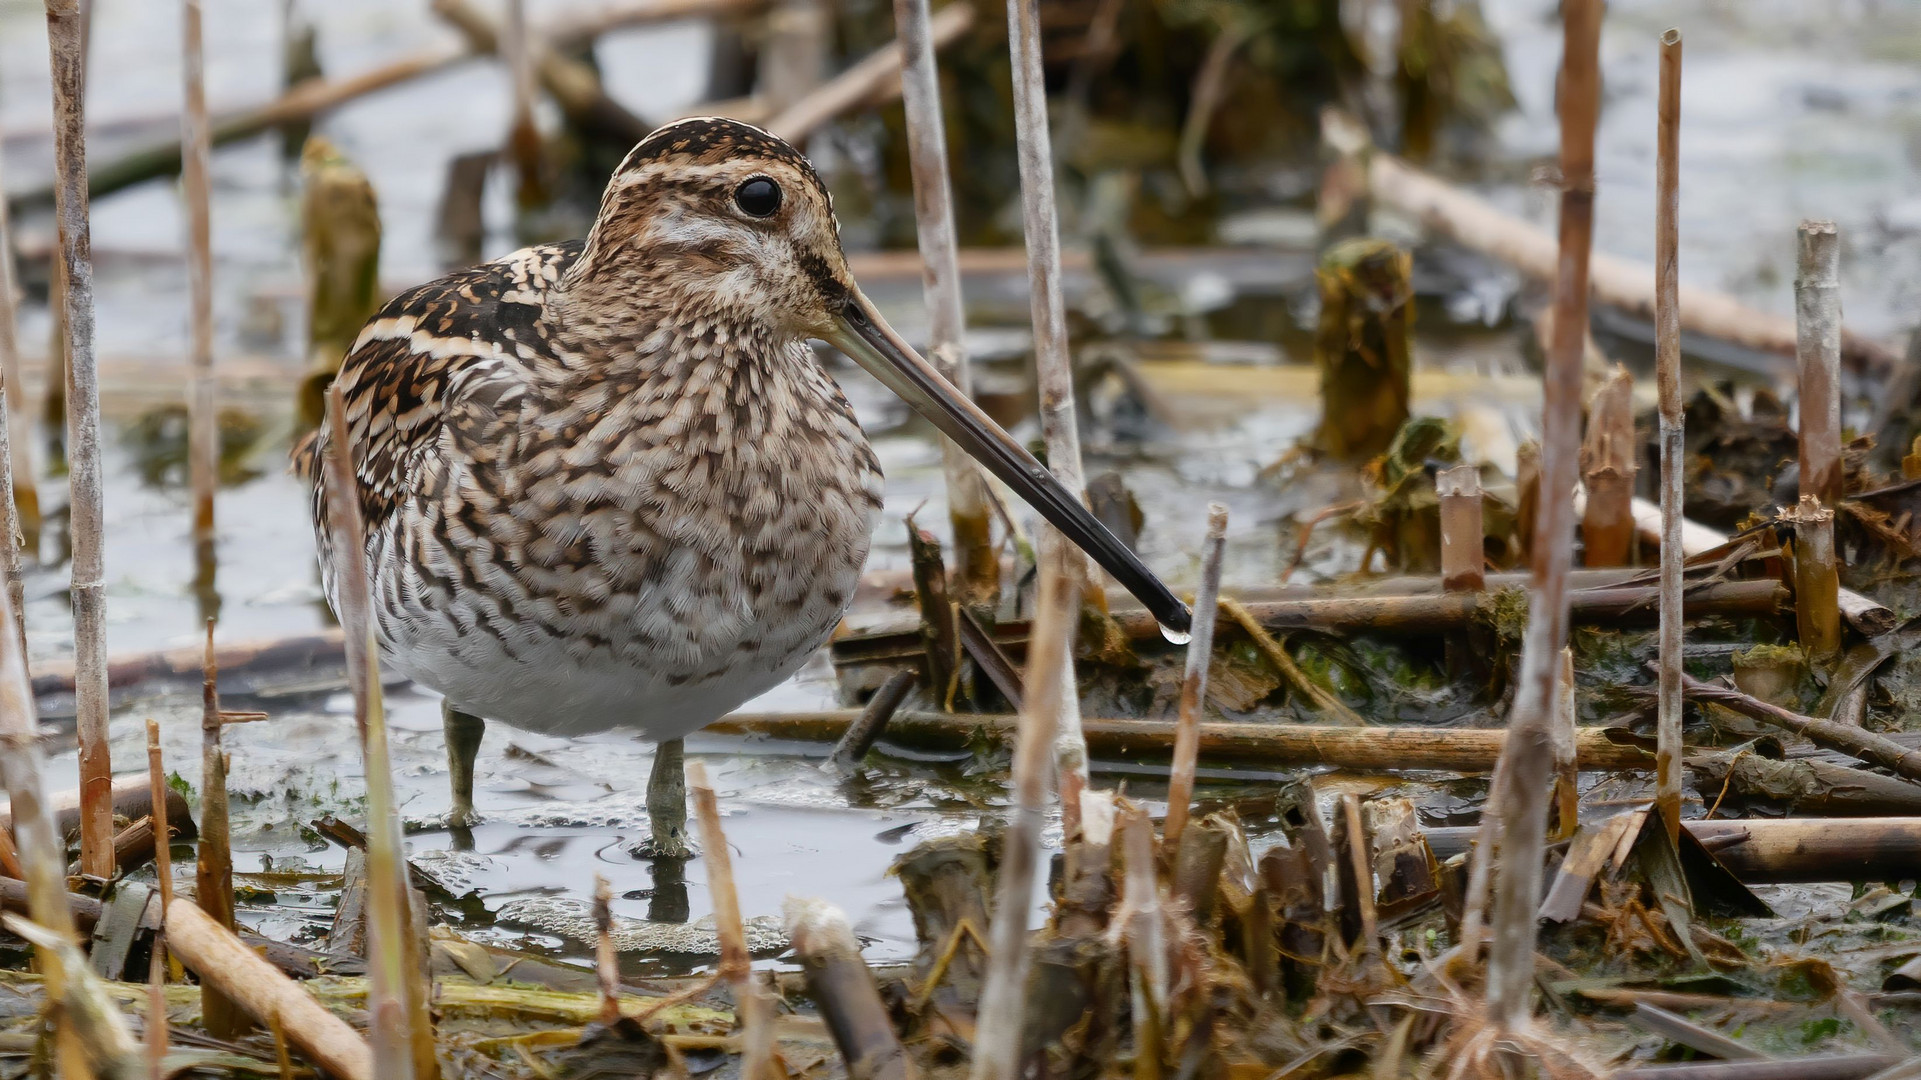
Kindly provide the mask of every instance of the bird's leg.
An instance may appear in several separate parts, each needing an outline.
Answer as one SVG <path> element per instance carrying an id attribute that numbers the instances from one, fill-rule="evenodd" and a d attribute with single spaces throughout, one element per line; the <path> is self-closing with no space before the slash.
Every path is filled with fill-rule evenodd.
<path id="1" fill-rule="evenodd" d="M 464 828 L 472 825 L 476 819 L 473 801 L 474 771 L 477 755 L 481 745 L 485 723 L 482 718 L 460 711 L 443 698 L 443 728 L 449 763 L 452 804 L 447 821 L 451 827 Z"/>
<path id="2" fill-rule="evenodd" d="M 657 858 L 686 858 L 694 853 L 687 836 L 687 797 L 685 777 L 684 744 L 680 738 L 658 743 L 648 786 L 646 803 L 651 827 L 649 854 Z"/>

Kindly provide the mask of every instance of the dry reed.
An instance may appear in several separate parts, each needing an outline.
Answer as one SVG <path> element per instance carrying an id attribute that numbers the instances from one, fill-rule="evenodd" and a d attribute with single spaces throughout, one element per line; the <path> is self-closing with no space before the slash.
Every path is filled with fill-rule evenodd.
<path id="1" fill-rule="evenodd" d="M 1683 656 L 1682 582 L 1684 501 L 1685 417 L 1682 403 L 1678 255 L 1680 85 L 1682 41 L 1679 29 L 1669 29 L 1661 38 L 1657 146 L 1656 288 L 1655 293 L 1656 358 L 1659 404 L 1661 537 L 1660 561 L 1659 685 L 1657 703 L 1656 803 L 1672 839 L 1679 839 L 1681 799 L 1680 759 L 1683 752 L 1681 679 Z"/>

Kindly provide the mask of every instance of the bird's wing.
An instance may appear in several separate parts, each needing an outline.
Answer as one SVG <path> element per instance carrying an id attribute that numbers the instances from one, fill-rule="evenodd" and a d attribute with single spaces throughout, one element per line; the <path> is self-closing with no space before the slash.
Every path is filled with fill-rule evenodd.
<path id="1" fill-rule="evenodd" d="M 456 467 L 494 473 L 511 462 L 518 439 L 519 404 L 529 388 L 522 345 L 534 345 L 546 291 L 577 245 L 530 248 L 492 263 L 470 268 L 405 292 L 387 304 L 361 331 L 339 374 L 363 522 L 370 528 L 388 518 L 407 497 L 435 492 Z M 296 466 L 317 486 L 328 438 L 325 428 L 298 450 Z"/>

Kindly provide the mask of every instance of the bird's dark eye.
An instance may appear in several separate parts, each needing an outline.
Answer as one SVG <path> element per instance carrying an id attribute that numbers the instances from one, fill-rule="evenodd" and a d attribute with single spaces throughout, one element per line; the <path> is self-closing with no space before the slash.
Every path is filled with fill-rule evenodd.
<path id="1" fill-rule="evenodd" d="M 779 210 L 782 200 L 781 190 L 775 182 L 765 177 L 755 177 L 741 184 L 735 191 L 735 202 L 741 211 L 752 217 L 761 218 L 771 217 Z"/>

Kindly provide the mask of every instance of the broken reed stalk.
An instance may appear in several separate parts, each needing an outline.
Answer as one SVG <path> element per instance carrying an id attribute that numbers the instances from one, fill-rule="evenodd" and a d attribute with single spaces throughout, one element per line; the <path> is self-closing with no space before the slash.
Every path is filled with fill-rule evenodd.
<path id="1" fill-rule="evenodd" d="M 737 1003 L 743 1053 L 740 1075 L 745 1080 L 768 1080 L 772 1075 L 773 1015 L 765 992 L 754 980 L 730 853 L 721 825 L 716 795 L 704 764 L 697 760 L 686 763 L 685 773 L 699 832 L 720 952 L 716 975 L 729 983 Z"/>
<path id="2" fill-rule="evenodd" d="M 1581 530 L 1584 547 L 1584 565 L 1591 567 L 1623 566 L 1631 562 L 1636 529 L 1632 513 L 1637 447 L 1634 430 L 1632 375 L 1618 364 L 1589 402 L 1587 433 L 1581 449 L 1581 472 L 1587 495 Z"/>
<path id="3" fill-rule="evenodd" d="M 35 704 L 28 679 L 23 641 L 13 634 L 0 634 L 0 749 L 0 784 L 10 797 L 12 830 L 27 887 L 28 910 L 33 921 L 65 940 L 75 940 L 76 926 L 68 901 L 65 850 L 44 783 L 44 755 L 40 745 Z M 72 1078 L 91 1077 L 82 1048 L 67 1025 L 60 1025 L 56 1043 L 57 1075 Z M 49 950 L 37 950 L 49 1000 L 60 1000 L 66 979 L 60 958 Z M 12 597 L 0 595 L 0 603 L 6 609 L 0 625 L 13 624 Z"/>
<path id="4" fill-rule="evenodd" d="M 1047 465 L 1073 498 L 1085 500 L 1072 366 L 1065 319 L 1053 162 L 1042 59 L 1042 37 L 1038 0 L 1007 0 L 1014 104 L 1025 243 L 1027 249 L 1040 421 L 1047 452 Z M 1060 653 L 1060 680 L 1067 689 L 1060 697 L 1055 753 L 1059 770 L 1064 832 L 1071 837 L 1079 830 L 1079 796 L 1087 781 L 1086 746 L 1081 724 L 1072 650 Z M 1061 562 L 1061 571 L 1078 581 L 1087 580 L 1087 560 L 1047 525 L 1042 549 L 1052 548 Z"/>
<path id="5" fill-rule="evenodd" d="M 1059 548 L 1065 545 L 1057 539 L 1043 558 L 1037 590 L 1034 628 L 1025 677 L 1028 699 L 1021 715 L 1011 774 L 1013 797 L 1005 832 L 989 937 L 990 964 L 981 1000 L 969 1080 L 1015 1080 L 1020 1075 L 1019 1054 L 1026 1009 L 1030 916 L 1047 802 L 1049 775 L 1056 725 L 1073 693 L 1068 664 L 1078 623 L 1080 580 Z M 1069 776 L 1063 771 L 1063 789 Z"/>
<path id="6" fill-rule="evenodd" d="M 1576 480 L 1583 354 L 1588 326 L 1589 273 L 1594 193 L 1594 140 L 1599 104 L 1598 46 L 1601 0 L 1568 0 L 1564 7 L 1564 56 L 1560 86 L 1561 172 L 1559 272 L 1554 285 L 1554 333 L 1545 371 L 1540 503 L 1532 555 L 1533 591 L 1503 769 L 1509 797 L 1503 799 L 1499 876 L 1495 884 L 1487 989 L 1489 1017 L 1498 1030 L 1518 1030 L 1531 1014 L 1538 904 L 1542 879 L 1547 802 L 1536 794 L 1547 789 L 1553 764 L 1549 727 L 1569 621 L 1567 578 L 1572 562 L 1573 507 L 1570 495 Z"/>
<path id="7" fill-rule="evenodd" d="M 1440 557 L 1442 584 L 1444 591 L 1478 592 L 1485 588 L 1485 533 L 1483 499 L 1479 468 L 1474 465 L 1462 465 L 1438 471 L 1435 478 L 1440 524 Z"/>
<path id="8" fill-rule="evenodd" d="M 201 0 L 182 0 L 184 107 L 182 113 L 183 184 L 187 213 L 187 247 L 190 295 L 189 446 L 189 473 L 193 502 L 193 534 L 197 574 L 203 597 L 212 597 L 214 554 L 214 504 L 217 481 L 218 439 L 213 362 L 214 341 L 209 173 L 210 139 L 204 84 Z M 214 617 L 211 603 L 203 603 L 202 618 Z"/>
<path id="9" fill-rule="evenodd" d="M 0 533 L 0 568 L 13 615 L 11 629 L 25 650 L 24 587 L 21 546 L 24 540 L 21 528 L 21 516 L 15 496 L 10 407 L 10 392 L 17 393 L 17 383 L 9 382 L 9 376 L 0 369 Z M 10 275 L 0 269 L 0 291 L 7 294 L 0 302 L 0 352 L 13 350 L 11 291 Z M 0 212 L 0 264 L 9 263 L 11 258 L 6 239 L 3 212 Z"/>
<path id="10" fill-rule="evenodd" d="M 1672 27 L 1661 38 L 1658 112 L 1655 324 L 1660 448 L 1660 562 L 1659 683 L 1657 705 L 1656 805 L 1672 839 L 1679 840 L 1681 787 L 1680 763 L 1683 752 L 1681 680 L 1685 623 L 1682 616 L 1685 420 L 1680 381 L 1681 361 L 1678 260 L 1679 143 L 1682 36 Z"/>
<path id="11" fill-rule="evenodd" d="M 610 884 L 603 875 L 596 873 L 594 877 L 593 912 L 596 930 L 595 968 L 601 1003 L 599 1021 L 602 1025 L 612 1026 L 621 1020 L 619 976 L 617 954 L 613 939 Z"/>
<path id="12" fill-rule="evenodd" d="M 5 433 L 10 437 L 0 449 L 0 463 L 6 466 L 9 503 L 7 525 L 10 535 L 18 533 L 23 523 L 27 534 L 38 536 L 41 518 L 31 450 L 34 430 L 32 410 L 26 407 L 27 400 L 18 345 L 15 271 L 10 217 L 5 199 L 0 197 L 0 396 Z M 21 599 L 15 596 L 15 616 L 23 619 Z M 15 579 L 8 577 L 9 587 Z"/>
<path id="13" fill-rule="evenodd" d="M 344 400 L 337 385 L 326 394 L 325 499 L 337 569 L 336 602 L 347 645 L 348 675 L 355 699 L 355 718 L 360 737 L 367 791 L 368 961 L 370 976 L 368 1011 L 373 1050 L 382 1080 L 436 1080 L 438 1074 L 424 963 L 412 930 L 408 876 L 393 783 L 371 608 L 371 592 L 353 474 Z"/>
<path id="14" fill-rule="evenodd" d="M 194 902 L 181 897 L 170 907 L 165 924 L 166 937 L 176 956 L 209 987 L 216 987 L 259 1021 L 277 1023 L 288 1039 L 315 1063 L 340 1080 L 383 1080 L 410 1075 L 377 1069 L 375 1056 L 367 1042 L 299 985 L 279 971 Z"/>
<path id="15" fill-rule="evenodd" d="M 1839 234 L 1833 222 L 1804 220 L 1798 230 L 1795 294 L 1799 373 L 1799 431 L 1800 505 L 1793 510 L 1797 625 L 1802 646 L 1812 660 L 1829 656 L 1839 647 L 1838 572 L 1834 551 L 1833 513 L 1844 494 L 1840 455 L 1839 382 L 1841 309 L 1838 274 Z"/>
<path id="16" fill-rule="evenodd" d="M 1817 497 L 1826 508 L 1835 508 L 1845 493 L 1842 479 L 1839 377 L 1841 342 L 1841 304 L 1838 271 L 1839 248 L 1838 231 L 1833 222 L 1808 220 L 1799 224 L 1795 289 L 1797 333 L 1800 495 Z"/>
<path id="17" fill-rule="evenodd" d="M 1167 1033 L 1165 1026 L 1169 984 L 1168 953 L 1151 823 L 1143 810 L 1130 806 L 1123 809 L 1121 826 L 1124 867 L 1122 909 L 1129 914 L 1122 930 L 1127 949 L 1132 1006 L 1134 1049 L 1134 1077 L 1138 1080 L 1161 1080 Z"/>
<path id="18" fill-rule="evenodd" d="M 168 812 L 168 801 L 164 794 L 168 789 L 157 720 L 149 719 L 146 723 L 150 791 L 163 794 L 150 800 L 154 837 L 154 858 L 162 918 L 173 898 L 174 888 L 172 877 L 170 842 L 172 835 Z"/>
<path id="19" fill-rule="evenodd" d="M 208 620 L 203 655 L 202 764 L 200 836 L 197 846 L 195 898 L 205 914 L 228 931 L 236 930 L 230 839 L 227 776 L 228 759 L 222 744 L 223 725 L 220 714 L 217 685 L 218 669 L 213 647 L 213 621 Z M 251 1026 L 233 1001 L 211 983 L 202 983 L 202 1023 L 215 1038 L 233 1038 L 248 1032 Z"/>
<path id="20" fill-rule="evenodd" d="M 887 1008 L 881 999 L 874 975 L 861 956 L 860 945 L 843 911 L 823 900 L 788 898 L 784 913 L 787 932 L 806 978 L 809 996 L 814 1000 L 844 1060 L 850 1080 L 912 1080 L 918 1073 L 895 1031 Z"/>
<path id="21" fill-rule="evenodd" d="M 971 396 L 971 369 L 964 342 L 965 326 L 952 195 L 935 50 L 931 35 L 929 0 L 894 0 L 895 23 L 901 55 L 901 94 L 905 113 L 923 289 L 930 320 L 929 358 L 963 396 Z M 991 540 L 990 513 L 982 470 L 949 439 L 941 438 L 942 458 L 956 561 L 955 571 L 963 604 L 993 604 L 999 597 L 999 559 Z"/>
<path id="22" fill-rule="evenodd" d="M 1799 505 L 1781 515 L 1793 526 L 1793 570 L 1795 582 L 1795 606 L 1798 637 L 1804 651 L 1812 661 L 1832 656 L 1840 647 L 1840 620 L 1838 566 L 1834 538 L 1834 513 L 1812 495 L 1802 495 Z"/>
<path id="23" fill-rule="evenodd" d="M 46 0 L 52 78 L 57 182 L 56 204 L 61 266 L 66 282 L 64 301 L 65 345 L 69 360 L 66 412 L 70 466 L 71 597 L 76 655 L 76 722 L 78 735 L 80 784 L 83 795 L 80 860 L 82 873 L 108 879 L 113 877 L 111 786 L 105 639 L 102 480 L 99 439 L 99 401 L 94 339 L 94 311 L 85 138 L 83 29 L 79 0 Z"/>
<path id="24" fill-rule="evenodd" d="M 1196 614 L 1187 648 L 1185 669 L 1181 689 L 1176 736 L 1163 832 L 1164 843 L 1171 853 L 1179 850 L 1180 837 L 1189 817 L 1195 781 L 1195 769 L 1199 751 L 1200 729 L 1215 625 L 1218 620 L 1219 594 L 1224 556 L 1224 537 L 1228 514 L 1227 507 L 1215 502 L 1208 507 L 1208 527 L 1203 550 L 1201 576 L 1192 607 Z"/>
<path id="25" fill-rule="evenodd" d="M 1553 805 L 1554 839 L 1563 840 L 1573 836 L 1578 823 L 1579 796 L 1578 787 L 1577 712 L 1574 681 L 1573 653 L 1571 647 L 1562 650 L 1558 683 L 1551 728 L 1554 769 Z"/>

